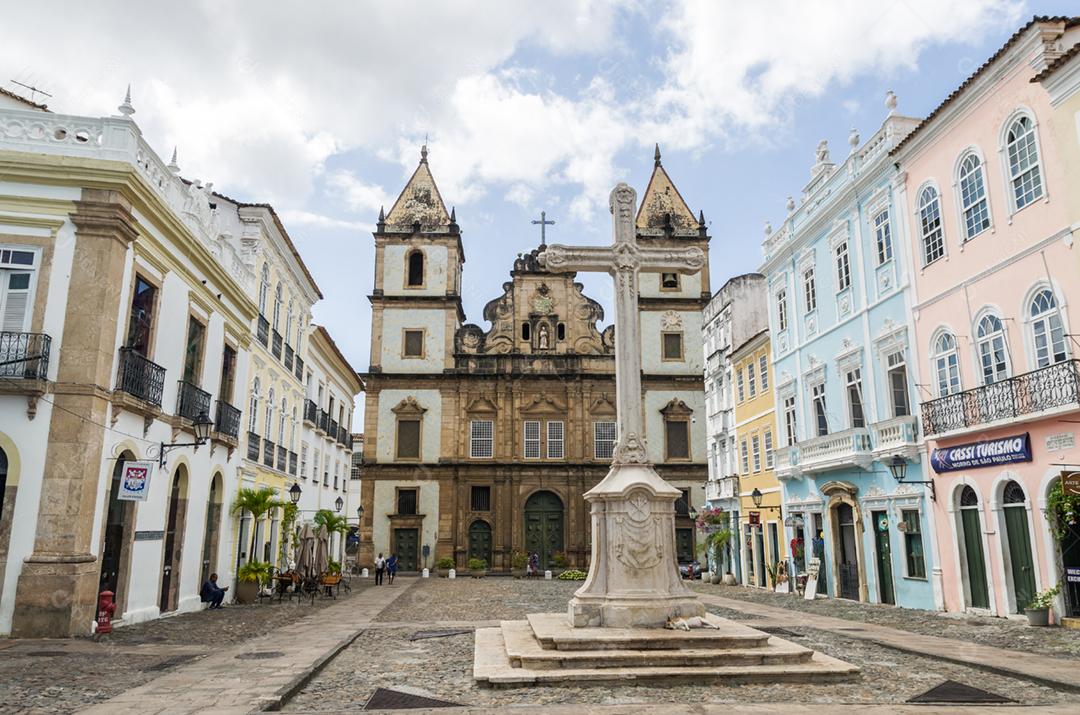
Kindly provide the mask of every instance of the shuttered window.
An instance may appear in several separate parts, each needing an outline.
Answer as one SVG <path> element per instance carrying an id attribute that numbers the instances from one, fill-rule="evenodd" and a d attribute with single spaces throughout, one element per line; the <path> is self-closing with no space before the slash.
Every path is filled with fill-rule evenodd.
<path id="1" fill-rule="evenodd" d="M 29 328 L 31 308 L 30 300 L 35 276 L 34 266 L 35 260 L 35 252 L 4 249 L 0 253 L 0 327 L 3 331 L 16 332 L 26 332 Z"/>
<path id="2" fill-rule="evenodd" d="M 669 460 L 689 459 L 689 433 L 688 429 L 689 425 L 688 421 L 680 419 L 678 420 L 669 420 L 665 422 L 666 452 L 666 458 Z"/>
<path id="3" fill-rule="evenodd" d="M 474 511 L 490 511 L 491 507 L 491 495 L 490 486 L 473 486 L 471 489 L 471 509 Z"/>
<path id="4" fill-rule="evenodd" d="M 417 515 L 417 489 L 399 489 L 397 495 L 397 515 Z"/>
<path id="5" fill-rule="evenodd" d="M 420 421 L 413 419 L 399 419 L 397 426 L 398 427 L 397 442 L 397 459 L 419 459 L 420 455 Z"/>

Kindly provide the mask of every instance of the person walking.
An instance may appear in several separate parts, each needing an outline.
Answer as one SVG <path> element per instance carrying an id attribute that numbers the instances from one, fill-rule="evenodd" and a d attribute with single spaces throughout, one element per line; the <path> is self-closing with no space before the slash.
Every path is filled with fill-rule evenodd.
<path id="1" fill-rule="evenodd" d="M 382 585 L 386 566 L 386 561 L 384 558 L 382 553 L 380 551 L 375 561 L 375 585 Z"/>
<path id="2" fill-rule="evenodd" d="M 388 582 L 391 586 L 393 584 L 398 566 L 398 559 L 396 554 L 391 554 L 386 563 L 386 567 L 388 574 Z"/>
<path id="3" fill-rule="evenodd" d="M 534 578 L 538 577 L 539 557 L 537 553 L 533 552 L 528 559 L 527 578 Z"/>

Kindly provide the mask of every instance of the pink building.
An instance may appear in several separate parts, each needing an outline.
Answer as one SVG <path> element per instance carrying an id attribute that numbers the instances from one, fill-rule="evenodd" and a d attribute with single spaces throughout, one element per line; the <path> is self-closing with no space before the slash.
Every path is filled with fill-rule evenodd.
<path id="1" fill-rule="evenodd" d="M 1077 225 L 1070 220 L 1067 197 L 1080 191 L 1073 176 L 1067 177 L 1054 123 L 1062 119 L 1053 111 L 1046 88 L 1031 79 L 1080 42 L 1080 18 L 1036 18 L 1018 31 L 892 152 L 902 175 L 912 270 L 911 325 L 915 339 L 923 434 L 937 493 L 934 512 L 945 606 L 949 611 L 979 610 L 1003 616 L 1021 612 L 1035 593 L 1065 580 L 1060 547 L 1045 514 L 1048 494 L 1068 465 L 1080 465 L 1080 380 L 1078 344 L 1071 334 L 1080 333 L 1080 273 L 1077 261 Z M 1078 610 L 1075 595 L 1059 601 L 1059 609 Z M 1080 568 L 1080 543 L 1068 553 Z"/>

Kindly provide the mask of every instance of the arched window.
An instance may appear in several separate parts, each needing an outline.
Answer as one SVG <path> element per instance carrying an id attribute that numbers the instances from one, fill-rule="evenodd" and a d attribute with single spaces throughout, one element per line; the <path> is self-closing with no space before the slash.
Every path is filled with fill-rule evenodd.
<path id="1" fill-rule="evenodd" d="M 287 311 L 286 326 L 284 333 L 284 338 L 287 343 L 292 333 L 293 319 L 293 302 L 290 298 Z"/>
<path id="2" fill-rule="evenodd" d="M 944 254 L 944 241 L 938 192 L 933 186 L 927 186 L 920 194 L 918 202 L 918 208 L 923 250 L 924 265 L 927 265 L 941 258 Z"/>
<path id="3" fill-rule="evenodd" d="M 1026 495 L 1023 489 L 1016 481 L 1011 480 L 1005 484 L 1003 492 L 1003 503 L 1007 505 L 1012 504 L 1025 504 L 1027 500 Z"/>
<path id="4" fill-rule="evenodd" d="M 1001 320 L 993 314 L 987 314 L 978 323 L 976 334 L 976 343 L 982 374 L 983 384 L 988 385 L 1006 379 L 1009 371 L 1004 332 Z"/>
<path id="5" fill-rule="evenodd" d="M 1014 205 L 1016 210 L 1023 208 L 1043 195 L 1043 186 L 1034 124 L 1030 117 L 1021 116 L 1010 125 L 1006 136 L 1009 176 L 1012 189 Z"/>
<path id="6" fill-rule="evenodd" d="M 961 508 L 978 507 L 978 496 L 972 487 L 968 485 L 965 485 L 962 490 L 960 497 L 960 504 Z"/>
<path id="7" fill-rule="evenodd" d="M 964 222 L 965 240 L 970 240 L 990 226 L 989 210 L 985 186 L 985 179 L 982 165 L 978 156 L 973 153 L 967 156 L 960 165 L 959 180 L 961 206 Z"/>
<path id="8" fill-rule="evenodd" d="M 1030 310 L 1036 367 L 1040 368 L 1063 361 L 1067 358 L 1065 335 L 1059 310 L 1053 292 L 1048 289 L 1041 289 L 1033 298 L 1030 305 Z"/>
<path id="9" fill-rule="evenodd" d="M 411 287 L 418 287 L 424 285 L 424 253 L 419 250 L 415 250 L 409 253 L 407 261 L 407 285 Z"/>
<path id="10" fill-rule="evenodd" d="M 287 416 L 288 415 L 287 402 L 284 397 L 281 402 L 281 408 L 279 418 L 278 443 L 280 445 L 285 445 L 285 431 Z"/>
<path id="11" fill-rule="evenodd" d="M 278 330 L 282 303 L 283 301 L 283 288 L 281 282 L 279 282 L 276 287 L 275 294 L 273 316 L 273 326 L 274 330 Z"/>
<path id="12" fill-rule="evenodd" d="M 262 269 L 259 292 L 259 311 L 261 315 L 265 315 L 269 280 L 269 271 L 268 264 L 264 263 Z"/>
<path id="13" fill-rule="evenodd" d="M 949 333 L 942 333 L 934 344 L 934 353 L 933 358 L 938 389 L 938 397 L 944 397 L 959 392 L 961 388 L 955 337 Z"/>
<path id="14" fill-rule="evenodd" d="M 272 387 L 268 394 L 268 398 L 265 410 L 264 432 L 264 436 L 267 440 L 273 435 L 273 429 L 274 391 Z"/>
<path id="15" fill-rule="evenodd" d="M 299 355 L 301 351 L 301 343 L 303 334 L 304 326 L 304 320 L 301 315 L 298 319 L 298 323 L 296 333 L 295 352 Z"/>
<path id="16" fill-rule="evenodd" d="M 259 402 L 260 382 L 257 376 L 253 383 L 253 388 L 250 400 L 249 413 L 249 432 L 256 433 L 256 426 Z"/>

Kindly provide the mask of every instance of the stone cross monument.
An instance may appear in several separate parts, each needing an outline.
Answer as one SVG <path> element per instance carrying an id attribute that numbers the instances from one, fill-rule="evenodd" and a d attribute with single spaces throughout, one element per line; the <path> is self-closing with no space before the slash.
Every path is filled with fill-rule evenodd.
<path id="1" fill-rule="evenodd" d="M 648 462 L 643 418 L 638 300 L 638 274 L 643 271 L 693 274 L 704 268 L 705 253 L 697 247 L 677 248 L 639 246 L 635 237 L 636 191 L 625 183 L 619 183 L 610 194 L 614 241 L 610 247 L 570 247 L 554 244 L 537 256 L 542 265 L 551 272 L 608 272 L 615 280 L 615 347 L 618 438 L 610 471 L 602 481 L 583 496 L 591 504 L 592 552 L 588 578 L 569 603 L 569 620 L 574 627 L 662 627 L 669 617 L 704 616 L 704 607 L 682 583 L 675 556 L 674 503 L 682 494 L 662 479 Z"/>

